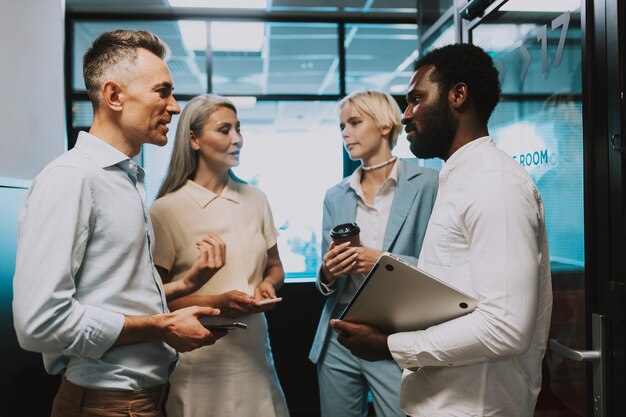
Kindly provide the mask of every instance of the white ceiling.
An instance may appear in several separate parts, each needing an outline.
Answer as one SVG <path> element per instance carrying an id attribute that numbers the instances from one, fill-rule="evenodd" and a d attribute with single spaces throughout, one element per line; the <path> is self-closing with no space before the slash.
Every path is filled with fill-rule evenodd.
<path id="1" fill-rule="evenodd" d="M 381 12 L 399 14 L 415 14 L 417 0 L 268 0 L 268 6 L 265 13 L 296 11 L 316 11 L 334 13 L 341 11 L 352 13 L 368 13 Z M 82 12 L 141 11 L 150 12 L 168 10 L 172 10 L 167 0 L 135 0 L 131 1 L 117 0 L 65 0 L 67 11 Z M 211 4 L 211 0 L 206 0 L 207 4 Z"/>
<path id="2" fill-rule="evenodd" d="M 389 16 L 411 22 L 416 13 L 416 0 L 273 0 L 263 14 L 270 20 L 276 12 L 294 15 L 293 21 L 265 22 L 265 42 L 262 51 L 256 53 L 224 52 L 213 54 L 213 92 L 235 95 L 286 94 L 338 94 L 338 52 L 337 25 L 333 23 L 297 23 L 312 12 L 326 14 L 326 18 L 340 14 L 368 19 Z M 183 9 L 173 10 L 166 0 L 66 0 L 66 8 L 75 18 L 73 27 L 74 75 L 73 90 L 83 91 L 80 59 L 95 37 L 105 31 L 120 28 L 146 29 L 154 32 L 166 42 L 173 53 L 168 64 L 172 73 L 177 93 L 194 94 L 206 92 L 206 53 L 191 50 L 182 38 L 177 20 L 137 20 L 141 12 L 151 14 L 175 13 Z M 347 24 L 345 42 L 348 91 L 360 88 L 376 88 L 388 90 L 392 85 L 407 84 L 409 73 L 410 57 L 417 46 L 417 30 L 415 24 L 393 24 L 373 25 Z M 201 20 L 210 21 L 205 11 Z M 106 13 L 105 18 L 98 18 L 99 13 Z M 90 20 L 80 20 L 84 15 Z"/>

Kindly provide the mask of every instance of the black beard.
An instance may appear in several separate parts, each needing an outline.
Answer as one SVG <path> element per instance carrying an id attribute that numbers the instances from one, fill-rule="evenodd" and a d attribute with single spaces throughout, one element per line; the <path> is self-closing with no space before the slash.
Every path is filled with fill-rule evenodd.
<path id="1" fill-rule="evenodd" d="M 424 159 L 435 158 L 445 159 L 448 154 L 457 129 L 457 125 L 448 107 L 447 101 L 445 97 L 439 97 L 437 103 L 430 108 L 424 110 L 421 118 L 428 122 L 422 123 L 423 129 L 419 132 L 416 128 L 413 132 L 413 138 L 410 142 L 410 150 L 416 157 Z"/>

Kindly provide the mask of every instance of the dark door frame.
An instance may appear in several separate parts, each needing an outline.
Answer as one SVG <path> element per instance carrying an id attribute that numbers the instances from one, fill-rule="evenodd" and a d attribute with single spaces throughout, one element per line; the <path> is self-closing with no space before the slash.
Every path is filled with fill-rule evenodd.
<path id="1" fill-rule="evenodd" d="M 603 182 L 603 195 L 599 195 L 606 207 L 596 213 L 597 217 L 606 216 L 601 225 L 606 229 L 597 228 L 598 241 L 607 241 L 601 249 L 606 253 L 596 253 L 599 268 L 593 286 L 595 297 L 592 304 L 593 311 L 604 314 L 608 317 L 608 328 L 606 356 L 609 362 L 607 380 L 608 384 L 607 407 L 610 416 L 621 416 L 626 408 L 626 313 L 626 193 L 624 188 L 626 184 L 626 141 L 624 137 L 624 100 L 626 43 L 623 39 L 626 34 L 626 6 L 622 0 L 588 0 L 593 6 L 593 14 L 589 20 L 593 27 L 594 48 L 593 71 L 590 81 L 589 98 L 594 103 L 605 101 L 593 114 L 592 124 L 594 128 L 591 139 L 595 152 L 595 165 L 592 174 L 597 178 L 596 183 Z"/>
<path id="2" fill-rule="evenodd" d="M 591 314 L 596 313 L 606 316 L 607 331 L 604 342 L 603 359 L 607 362 L 604 382 L 608 388 L 604 402 L 608 416 L 615 417 L 621 416 L 626 408 L 626 329 L 626 195 L 626 182 L 626 117 L 624 101 L 626 56 L 626 41 L 618 42 L 626 37 L 626 4 L 620 0 L 582 0 L 581 5 L 583 100 L 583 124 L 585 235 L 585 267 L 587 331 L 588 349 L 591 349 Z M 460 7 L 456 12 L 465 19 L 461 19 L 462 42 L 472 43 L 471 31 L 509 0 L 472 0 Z M 591 386 L 591 372 L 589 372 L 588 395 L 589 415 L 593 415 L 594 402 Z"/>

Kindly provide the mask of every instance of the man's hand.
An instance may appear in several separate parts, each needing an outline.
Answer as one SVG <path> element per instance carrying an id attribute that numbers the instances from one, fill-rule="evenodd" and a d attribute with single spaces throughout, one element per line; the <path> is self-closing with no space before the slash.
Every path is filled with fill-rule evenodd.
<path id="1" fill-rule="evenodd" d="M 387 359 L 392 359 L 387 343 L 388 336 L 373 326 L 362 324 L 357 324 L 340 320 L 330 320 L 330 326 L 338 333 L 337 340 L 354 355 L 362 359 L 369 361 L 377 361 Z"/>
<path id="2" fill-rule="evenodd" d="M 164 327 L 165 333 L 163 340 L 179 352 L 185 352 L 193 350 L 206 345 L 213 345 L 220 338 L 229 333 L 225 330 L 215 330 L 211 331 L 206 328 L 199 322 L 198 317 L 203 316 L 215 316 L 220 314 L 220 310 L 209 307 L 194 307 L 180 309 L 168 314 L 163 315 L 165 322 Z"/>
<path id="3" fill-rule="evenodd" d="M 204 285 L 216 272 L 224 266 L 226 257 L 226 245 L 218 236 L 212 235 L 207 235 L 200 241 L 196 243 L 199 253 L 197 259 L 183 279 L 188 294 L 194 292 Z"/>

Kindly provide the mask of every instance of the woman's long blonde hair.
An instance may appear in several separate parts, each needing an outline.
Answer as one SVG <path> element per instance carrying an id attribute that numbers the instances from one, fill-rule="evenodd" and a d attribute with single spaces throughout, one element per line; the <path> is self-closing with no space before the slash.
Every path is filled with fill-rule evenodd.
<path id="1" fill-rule="evenodd" d="M 211 114 L 221 107 L 225 107 L 230 109 L 237 113 L 235 106 L 231 101 L 224 97 L 213 94 L 204 94 L 193 98 L 188 102 L 181 114 L 176 131 L 174 147 L 166 176 L 157 194 L 157 199 L 167 194 L 175 191 L 184 185 L 186 181 L 194 176 L 198 166 L 198 153 L 191 146 L 191 136 L 192 132 L 197 137 L 202 136 L 202 131 L 208 120 Z"/>

